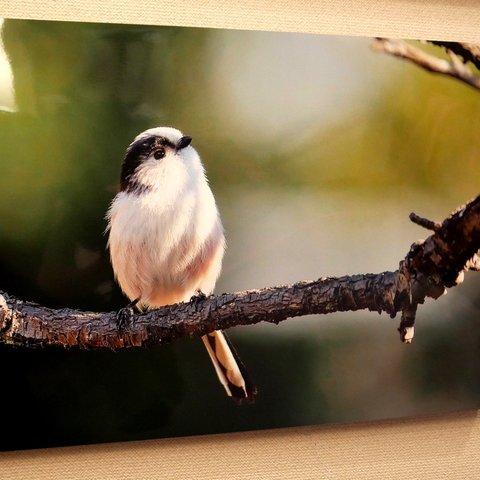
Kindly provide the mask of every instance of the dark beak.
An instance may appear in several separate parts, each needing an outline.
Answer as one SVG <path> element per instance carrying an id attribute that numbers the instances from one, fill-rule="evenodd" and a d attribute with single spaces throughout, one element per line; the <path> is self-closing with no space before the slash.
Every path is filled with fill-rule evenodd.
<path id="1" fill-rule="evenodd" d="M 177 152 L 190 145 L 192 138 L 188 136 L 182 136 L 178 142 L 177 142 L 175 150 Z"/>

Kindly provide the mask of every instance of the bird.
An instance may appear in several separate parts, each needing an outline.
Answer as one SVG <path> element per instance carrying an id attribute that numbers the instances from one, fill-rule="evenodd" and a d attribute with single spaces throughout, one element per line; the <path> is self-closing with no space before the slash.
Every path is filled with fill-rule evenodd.
<path id="1" fill-rule="evenodd" d="M 119 191 L 113 199 L 106 214 L 108 239 L 107 245 L 115 278 L 121 289 L 130 302 L 117 312 L 117 322 L 120 329 L 133 320 L 135 308 L 141 311 L 149 310 L 176 303 L 202 300 L 212 293 L 221 271 L 226 242 L 221 218 L 200 157 L 193 145 L 191 137 L 172 127 L 153 127 L 137 135 L 127 148 L 121 168 Z M 201 337 L 214 367 L 215 372 L 227 395 L 239 403 L 252 403 L 256 394 L 256 387 L 252 384 L 245 367 L 232 344 L 223 331 L 216 330 Z"/>

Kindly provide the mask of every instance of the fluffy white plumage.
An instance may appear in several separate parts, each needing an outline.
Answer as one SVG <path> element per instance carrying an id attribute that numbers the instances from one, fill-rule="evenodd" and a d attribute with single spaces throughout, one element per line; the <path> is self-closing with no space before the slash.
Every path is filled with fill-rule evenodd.
<path id="1" fill-rule="evenodd" d="M 212 192 L 207 181 L 202 163 L 196 151 L 189 143 L 189 137 L 184 137 L 179 130 L 165 126 L 147 130 L 136 137 L 126 153 L 132 153 L 130 169 L 125 176 L 127 180 L 122 191 L 116 195 L 107 213 L 111 263 L 118 283 L 129 300 L 135 301 L 144 308 L 152 308 L 189 300 L 199 291 L 207 295 L 212 293 L 221 269 L 226 242 L 221 221 Z M 202 337 L 218 377 L 228 395 L 239 400 L 250 399 L 255 395 L 254 389 L 247 383 L 242 372 L 241 363 L 221 330 Z M 138 158 L 133 155 L 133 149 L 139 145 L 142 148 L 142 139 L 155 145 L 159 144 L 160 158 L 155 158 L 155 149 L 140 153 Z M 181 144 L 181 138 L 188 138 L 188 147 L 175 148 Z"/>
<path id="2" fill-rule="evenodd" d="M 150 188 L 140 195 L 134 192 L 121 192 L 115 197 L 107 214 L 109 225 L 109 246 L 112 265 L 117 279 L 124 293 L 132 300 L 140 298 L 139 303 L 147 307 L 157 307 L 182 301 L 187 301 L 199 290 L 208 295 L 212 292 L 221 269 L 225 245 L 223 229 L 214 198 L 207 181 L 202 163 L 195 149 L 190 146 L 176 153 L 169 149 L 161 162 L 152 157 L 142 163 L 136 175 L 137 182 Z M 175 143 L 182 137 L 182 133 L 174 128 L 161 127 L 148 130 L 136 137 L 135 141 L 150 135 L 164 136 Z"/>

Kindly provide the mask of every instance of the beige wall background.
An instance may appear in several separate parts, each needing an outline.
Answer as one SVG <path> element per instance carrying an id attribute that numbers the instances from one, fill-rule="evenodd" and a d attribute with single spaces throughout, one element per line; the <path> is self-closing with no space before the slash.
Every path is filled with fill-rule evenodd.
<path id="1" fill-rule="evenodd" d="M 379 36 L 474 41 L 480 38 L 478 23 L 480 16 L 477 0 L 235 0 L 82 0 L 1 0 L 0 5 L 0 15 L 15 18 L 43 18 L 60 20 L 150 24 L 286 31 L 333 34 Z"/>
<path id="2" fill-rule="evenodd" d="M 220 479 L 274 478 L 305 479 L 377 478 L 426 479 L 430 478 L 473 479 L 479 477 L 480 451 L 480 418 L 477 411 L 469 411 L 447 416 L 363 424 L 299 428 L 212 436 L 4 453 L 0 455 L 0 479 L 155 479 L 159 478 Z M 144 0 L 1 0 L 0 16 L 4 17 L 213 27 L 222 28 L 253 29 L 334 34 L 458 40 L 480 43 L 480 4 L 475 0 L 275 0 Z"/>

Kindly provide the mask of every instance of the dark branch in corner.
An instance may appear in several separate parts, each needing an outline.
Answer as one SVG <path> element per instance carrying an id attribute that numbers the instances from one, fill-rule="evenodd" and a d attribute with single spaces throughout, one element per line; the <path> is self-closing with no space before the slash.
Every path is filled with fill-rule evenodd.
<path id="1" fill-rule="evenodd" d="M 479 68 L 480 62 L 480 47 L 476 45 L 448 42 L 431 41 L 429 42 L 437 46 L 443 47 L 447 52 L 449 59 L 440 58 L 402 40 L 378 38 L 372 44 L 373 49 L 410 62 L 430 72 L 451 77 L 460 81 L 480 91 L 480 76 L 472 71 L 467 62 L 472 63 L 475 67 Z"/>
<path id="2" fill-rule="evenodd" d="M 399 330 L 402 341 L 411 343 L 417 307 L 429 297 L 435 299 L 442 295 L 448 287 L 452 287 L 463 281 L 464 270 L 477 270 L 480 264 L 477 254 L 480 247 L 480 195 L 466 205 L 460 208 L 440 224 L 422 219 L 414 214 L 415 222 L 435 231 L 425 241 L 414 243 L 396 271 L 331 278 L 242 292 L 212 296 L 204 300 L 173 305 L 136 316 L 133 324 L 120 332 L 116 327 L 115 312 L 105 313 L 84 312 L 67 308 L 58 310 L 19 300 L 0 291 L 0 343 L 27 346 L 33 345 L 116 349 L 135 346 L 145 346 L 167 343 L 179 338 L 199 336 L 211 331 L 262 322 L 278 323 L 288 318 L 312 314 L 325 314 L 343 311 L 367 310 L 387 313 L 392 317 L 402 311 Z"/>
<path id="3" fill-rule="evenodd" d="M 428 42 L 430 43 L 443 48 L 452 52 L 456 55 L 462 58 L 464 63 L 471 62 L 476 68 L 480 70 L 480 46 L 473 44 L 456 42 L 438 41 L 432 41 L 434 40 Z"/>

